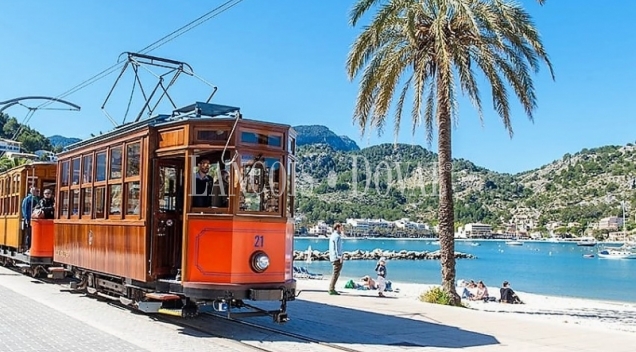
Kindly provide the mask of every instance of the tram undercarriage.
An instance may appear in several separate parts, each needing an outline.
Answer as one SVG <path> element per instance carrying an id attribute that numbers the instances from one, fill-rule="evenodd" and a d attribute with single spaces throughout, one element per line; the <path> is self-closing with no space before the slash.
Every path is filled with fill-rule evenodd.
<path id="1" fill-rule="evenodd" d="M 200 313 L 215 312 L 221 312 L 229 319 L 244 317 L 265 316 L 271 316 L 276 323 L 283 323 L 289 320 L 287 312 L 287 302 L 295 300 L 296 294 L 295 288 L 297 284 L 293 280 L 274 288 L 270 285 L 265 284 L 257 285 L 224 285 L 204 283 L 183 283 L 179 281 L 162 279 L 149 283 L 138 282 L 132 280 L 113 277 L 76 268 L 72 268 L 72 274 L 79 282 L 72 282 L 70 288 L 77 291 L 85 291 L 89 294 L 115 301 L 145 313 L 152 314 L 156 313 L 182 317 L 194 317 Z M 270 310 L 264 309 L 244 302 L 246 300 L 257 301 L 280 301 L 280 309 Z"/>

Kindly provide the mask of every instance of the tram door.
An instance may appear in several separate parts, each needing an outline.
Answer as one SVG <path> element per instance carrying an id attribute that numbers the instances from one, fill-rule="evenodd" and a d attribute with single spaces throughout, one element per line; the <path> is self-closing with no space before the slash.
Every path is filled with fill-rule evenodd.
<path id="1" fill-rule="evenodd" d="M 182 230 L 183 180 L 183 159 L 171 159 L 169 160 L 155 160 L 153 167 L 154 172 L 152 218 L 152 233 L 151 275 L 157 278 L 175 278 L 181 265 Z"/>

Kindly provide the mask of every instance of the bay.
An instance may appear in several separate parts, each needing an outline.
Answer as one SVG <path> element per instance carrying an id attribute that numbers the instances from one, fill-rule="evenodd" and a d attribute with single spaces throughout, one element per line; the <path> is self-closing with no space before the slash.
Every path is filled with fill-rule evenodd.
<path id="1" fill-rule="evenodd" d="M 499 287 L 504 280 L 509 281 L 515 290 L 539 294 L 636 303 L 636 260 L 611 260 L 597 258 L 598 247 L 581 247 L 573 243 L 555 243 L 535 241 L 525 241 L 523 246 L 509 246 L 504 241 L 490 240 L 480 241 L 456 241 L 455 251 L 476 255 L 478 259 L 456 259 L 457 279 L 481 281 L 492 287 Z M 387 264 L 388 279 L 397 282 L 429 284 L 439 284 L 441 280 L 441 268 L 438 260 L 389 260 Z M 376 249 L 387 251 L 433 251 L 439 249 L 439 245 L 433 244 L 431 239 L 356 239 L 346 238 L 343 244 L 343 251 L 372 251 Z M 376 262 L 372 260 L 349 260 L 344 263 L 341 276 L 347 278 L 359 278 L 365 275 L 375 276 L 374 270 Z M 298 238 L 294 240 L 294 250 L 305 251 L 310 245 L 314 251 L 328 251 L 328 240 L 317 238 Z M 308 267 L 309 271 L 327 275 L 331 275 L 331 264 L 327 261 L 313 261 L 312 263 L 296 262 L 296 266 Z M 595 258 L 585 258 L 583 254 L 594 254 Z M 478 242 L 479 246 L 471 245 Z"/>

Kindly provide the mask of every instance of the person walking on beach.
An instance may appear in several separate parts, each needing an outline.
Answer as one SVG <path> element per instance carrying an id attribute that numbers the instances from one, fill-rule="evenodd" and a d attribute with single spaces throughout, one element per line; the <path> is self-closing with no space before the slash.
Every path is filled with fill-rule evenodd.
<path id="1" fill-rule="evenodd" d="M 330 261 L 333 266 L 333 271 L 329 287 L 328 293 L 331 295 L 339 295 L 335 288 L 338 279 L 343 265 L 342 238 L 342 226 L 340 223 L 336 223 L 334 227 L 334 231 L 331 236 L 329 242 L 329 255 Z"/>
<path id="2" fill-rule="evenodd" d="M 377 272 L 378 278 L 377 276 L 378 295 L 381 297 L 385 297 L 383 293 L 385 291 L 386 287 L 386 261 L 385 257 L 381 257 L 376 266 L 375 271 Z"/>

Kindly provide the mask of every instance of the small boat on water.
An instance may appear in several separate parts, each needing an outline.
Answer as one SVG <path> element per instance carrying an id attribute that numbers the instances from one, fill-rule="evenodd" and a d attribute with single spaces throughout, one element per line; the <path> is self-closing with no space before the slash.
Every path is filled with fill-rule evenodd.
<path id="1" fill-rule="evenodd" d="M 595 238 L 593 237 L 583 237 L 578 241 L 576 242 L 577 246 L 585 246 L 592 247 L 597 245 L 597 242 Z"/>
<path id="2" fill-rule="evenodd" d="M 586 258 L 593 258 L 595 257 L 594 254 L 584 254 L 583 257 Z"/>
<path id="3" fill-rule="evenodd" d="M 608 259 L 636 259 L 636 252 L 618 247 L 615 249 L 604 249 L 598 252 L 599 258 Z"/>
<path id="4" fill-rule="evenodd" d="M 513 246 L 522 246 L 523 244 L 523 242 L 514 240 L 510 240 L 512 241 L 506 241 L 505 244 Z"/>

